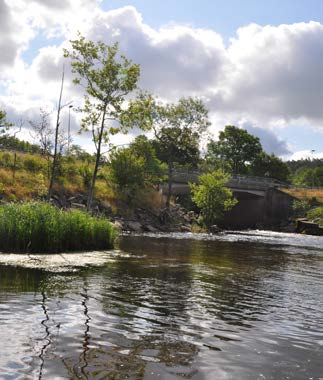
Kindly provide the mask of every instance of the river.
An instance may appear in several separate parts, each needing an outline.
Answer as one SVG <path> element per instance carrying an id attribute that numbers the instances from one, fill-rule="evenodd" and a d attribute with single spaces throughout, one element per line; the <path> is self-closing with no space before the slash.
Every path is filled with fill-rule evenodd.
<path id="1" fill-rule="evenodd" d="M 245 380 L 268 379 L 323 380 L 323 237 L 318 237 L 260 231 L 251 231 L 214 236 L 189 234 L 147 235 L 126 235 L 121 237 L 118 250 L 77 254 L 50 255 L 16 255 L 0 254 L 0 379 L 166 379 L 231 379 Z"/>

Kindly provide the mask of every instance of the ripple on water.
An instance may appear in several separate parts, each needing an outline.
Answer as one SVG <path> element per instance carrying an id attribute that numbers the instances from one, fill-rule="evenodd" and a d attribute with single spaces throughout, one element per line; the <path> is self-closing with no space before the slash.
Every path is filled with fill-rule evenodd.
<path id="1" fill-rule="evenodd" d="M 0 340 L 7 343 L 0 356 L 0 377 L 32 379 L 111 378 L 178 379 L 182 378 L 203 379 L 300 379 L 319 378 L 322 372 L 321 353 L 323 338 L 323 319 L 322 246 L 316 239 L 306 248 L 307 241 L 290 242 L 292 236 L 262 232 L 255 236 L 248 232 L 211 238 L 203 236 L 193 240 L 191 235 L 185 235 L 184 241 L 174 235 L 174 241 L 164 236 L 139 238 L 128 236 L 118 251 L 50 256 L 20 257 L 17 263 L 13 255 L 5 255 L 1 260 L 0 273 Z"/>

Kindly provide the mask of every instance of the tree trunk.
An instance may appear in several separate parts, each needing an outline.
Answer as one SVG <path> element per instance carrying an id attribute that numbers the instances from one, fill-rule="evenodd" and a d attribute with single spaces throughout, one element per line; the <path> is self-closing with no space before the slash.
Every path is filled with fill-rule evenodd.
<path id="1" fill-rule="evenodd" d="M 52 195 L 52 191 L 56 173 L 57 162 L 58 154 L 57 154 L 59 130 L 60 120 L 60 114 L 62 107 L 61 105 L 62 97 L 64 82 L 64 66 L 63 68 L 60 93 L 58 107 L 57 112 L 57 116 L 55 132 L 54 154 L 53 159 L 53 163 L 51 175 L 49 188 L 48 191 L 48 201 L 50 201 Z"/>
<path id="2" fill-rule="evenodd" d="M 12 182 L 14 186 L 15 180 L 16 167 L 17 159 L 17 154 L 15 151 L 14 156 L 14 160 L 12 174 Z"/>
<path id="3" fill-rule="evenodd" d="M 107 105 L 105 105 L 104 111 L 103 113 L 100 131 L 98 138 L 95 167 L 92 178 L 91 186 L 90 187 L 87 202 L 87 211 L 90 211 L 91 209 L 93 198 L 96 180 L 101 156 L 101 148 L 103 136 L 105 120 L 106 110 Z"/>
<path id="4" fill-rule="evenodd" d="M 90 212 L 93 199 L 95 185 L 98 171 L 100 159 L 101 157 L 101 139 L 98 143 L 98 149 L 96 155 L 96 159 L 95 166 L 92 178 L 91 185 L 89 191 L 87 202 L 87 210 Z"/>
<path id="5" fill-rule="evenodd" d="M 170 201 L 172 194 L 172 190 L 173 172 L 173 168 L 171 164 L 168 164 L 168 189 L 166 201 L 166 208 L 169 208 L 170 206 Z"/>

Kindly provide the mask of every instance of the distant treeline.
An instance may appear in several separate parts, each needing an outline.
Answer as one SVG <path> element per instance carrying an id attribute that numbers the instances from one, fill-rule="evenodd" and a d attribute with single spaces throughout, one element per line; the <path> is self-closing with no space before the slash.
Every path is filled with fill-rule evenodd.
<path id="1" fill-rule="evenodd" d="M 26 141 L 21 140 L 16 137 L 7 135 L 2 135 L 4 136 L 0 136 L 0 149 L 3 150 L 9 150 L 22 152 L 29 153 L 37 153 L 41 155 L 42 151 L 39 145 L 30 143 Z"/>

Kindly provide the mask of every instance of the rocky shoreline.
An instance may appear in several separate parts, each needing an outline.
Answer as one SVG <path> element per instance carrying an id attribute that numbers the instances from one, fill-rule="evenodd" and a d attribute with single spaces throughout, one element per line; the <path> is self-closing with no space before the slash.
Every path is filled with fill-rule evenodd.
<path id="1" fill-rule="evenodd" d="M 153 233 L 164 232 L 201 232 L 204 230 L 199 226 L 198 219 L 198 215 L 193 211 L 189 211 L 177 204 L 170 207 L 169 209 L 165 208 L 156 212 L 140 207 L 135 208 L 130 214 L 126 216 L 113 212 L 111 207 L 95 199 L 92 205 L 92 215 L 101 215 L 108 218 L 114 225 L 117 230 L 121 232 L 131 232 L 140 233 L 149 232 Z M 304 218 L 299 218 L 295 220 L 291 219 L 288 223 L 278 227 L 274 226 L 270 227 L 266 226 L 258 225 L 254 228 L 291 233 L 298 233 L 323 236 L 323 227 Z M 83 194 L 78 194 L 70 197 L 63 195 L 53 195 L 51 201 L 56 207 L 66 209 L 72 208 L 86 211 L 87 196 Z M 210 228 L 208 232 L 213 233 L 219 233 L 225 230 L 215 225 Z"/>
<path id="2" fill-rule="evenodd" d="M 192 211 L 188 211 L 179 205 L 172 206 L 168 209 L 164 208 L 156 212 L 139 207 L 135 208 L 131 214 L 126 216 L 113 212 L 111 207 L 97 200 L 94 200 L 92 206 L 92 215 L 102 215 L 110 219 L 116 228 L 117 230 L 125 232 L 134 232 L 138 233 L 143 232 L 192 232 L 193 225 L 197 224 L 198 215 Z M 51 201 L 56 207 L 67 209 L 72 208 L 77 209 L 86 210 L 87 197 L 81 194 L 70 197 L 53 195 Z"/>

